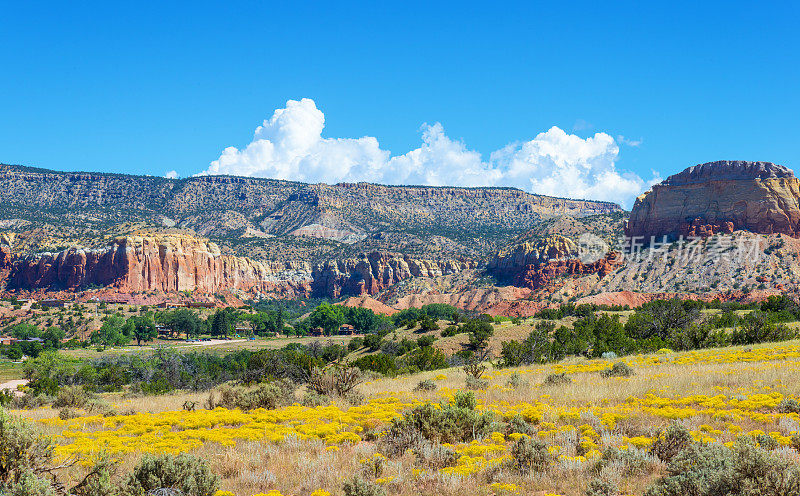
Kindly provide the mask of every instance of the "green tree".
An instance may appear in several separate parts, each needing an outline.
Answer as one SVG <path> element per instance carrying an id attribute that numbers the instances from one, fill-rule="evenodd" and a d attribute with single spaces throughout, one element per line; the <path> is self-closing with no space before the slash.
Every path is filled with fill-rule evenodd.
<path id="1" fill-rule="evenodd" d="M 210 333 L 215 336 L 227 336 L 233 332 L 235 325 L 235 321 L 230 308 L 218 309 L 211 318 Z"/>
<path id="2" fill-rule="evenodd" d="M 488 346 L 489 339 L 494 335 L 494 327 L 489 323 L 483 320 L 473 319 L 462 325 L 462 331 L 469 334 L 469 343 L 472 348 L 476 350 L 484 348 Z"/>
<path id="3" fill-rule="evenodd" d="M 169 328 L 171 331 L 185 334 L 187 337 L 199 335 L 203 329 L 203 321 L 193 312 L 185 307 L 174 311 L 165 321 L 165 326 Z"/>
<path id="4" fill-rule="evenodd" d="M 332 305 L 328 303 L 322 303 L 313 311 L 309 317 L 311 327 L 321 327 L 326 335 L 331 335 L 338 331 L 339 327 L 345 323 L 346 319 L 342 307 L 338 305 Z"/>
<path id="5" fill-rule="evenodd" d="M 45 349 L 57 349 L 61 346 L 61 341 L 65 336 L 64 331 L 59 328 L 55 326 L 50 326 L 40 335 L 43 340 L 43 345 Z"/>
<path id="6" fill-rule="evenodd" d="M 366 308 L 350 307 L 346 309 L 346 319 L 348 324 L 352 325 L 356 329 L 363 332 L 370 332 L 379 329 L 385 321 L 382 317 L 376 314 L 371 310 Z"/>
<path id="7" fill-rule="evenodd" d="M 439 326 L 436 321 L 429 316 L 425 315 L 420 322 L 420 332 L 428 332 L 438 330 Z"/>
<path id="8" fill-rule="evenodd" d="M 132 335 L 137 342 L 137 346 L 141 346 L 142 341 L 147 342 L 156 338 L 158 334 L 155 324 L 150 314 L 146 314 L 139 316 L 133 316 L 129 318 L 126 323 L 126 327 L 130 330 L 126 334 Z"/>
<path id="9" fill-rule="evenodd" d="M 113 315 L 106 318 L 100 329 L 92 333 L 89 340 L 94 344 L 99 344 L 105 346 L 124 346 L 130 342 L 130 335 L 126 335 L 124 331 L 125 325 L 125 321 L 121 316 Z"/>

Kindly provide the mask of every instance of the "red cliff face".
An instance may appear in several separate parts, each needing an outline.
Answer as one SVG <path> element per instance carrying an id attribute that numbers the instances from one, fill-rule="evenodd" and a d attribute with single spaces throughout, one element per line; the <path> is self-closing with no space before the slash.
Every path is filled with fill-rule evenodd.
<path id="1" fill-rule="evenodd" d="M 345 295 L 375 294 L 403 280 L 415 277 L 434 277 L 451 274 L 476 267 L 476 262 L 470 261 L 446 260 L 442 261 L 414 259 L 407 256 L 373 252 L 358 258 L 328 261 L 315 267 L 313 271 L 313 288 L 315 293 L 328 295 L 335 298 Z"/>
<path id="2" fill-rule="evenodd" d="M 553 235 L 535 243 L 527 242 L 516 245 L 499 253 L 488 265 L 487 270 L 499 279 L 515 286 L 536 289 L 548 286 L 562 276 L 582 276 L 596 273 L 602 278 L 617 268 L 621 261 L 611 252 L 603 258 L 586 264 L 578 258 L 578 246 L 574 241 L 559 235 Z"/>
<path id="3" fill-rule="evenodd" d="M 788 168 L 767 162 L 719 161 L 691 167 L 668 178 L 637 198 L 630 215 L 626 229 L 627 236 L 656 237 L 705 236 L 742 230 L 763 234 L 783 233 L 792 236 L 800 235 L 800 187 L 798 180 Z"/>
<path id="4" fill-rule="evenodd" d="M 8 246 L 0 249 L 0 280 L 8 290 L 23 289 L 77 290 L 91 285 L 110 286 L 122 292 L 161 291 L 198 291 L 211 293 L 220 290 L 241 290 L 253 293 L 289 292 L 306 293 L 310 290 L 307 266 L 303 264 L 281 263 L 268 264 L 234 256 L 222 255 L 216 245 L 189 236 L 171 236 L 161 237 L 129 236 L 117 238 L 105 248 L 93 250 L 73 248 L 60 252 L 21 256 L 12 255 Z"/>
<path id="5" fill-rule="evenodd" d="M 242 291 L 254 296 L 273 294 L 291 296 L 316 294 L 337 298 L 344 295 L 376 294 L 403 280 L 414 277 L 433 277 L 455 273 L 476 267 L 475 262 L 449 260 L 443 261 L 421 260 L 404 256 L 375 252 L 356 258 L 330 261 L 311 268 L 304 262 L 268 263 L 222 254 L 216 245 L 188 236 L 130 236 L 117 238 L 103 249 L 72 248 L 56 253 L 44 253 L 33 255 L 15 255 L 8 245 L 0 245 L 0 290 L 81 290 L 93 285 L 109 287 L 121 293 L 195 291 L 210 293 L 221 291 Z"/>

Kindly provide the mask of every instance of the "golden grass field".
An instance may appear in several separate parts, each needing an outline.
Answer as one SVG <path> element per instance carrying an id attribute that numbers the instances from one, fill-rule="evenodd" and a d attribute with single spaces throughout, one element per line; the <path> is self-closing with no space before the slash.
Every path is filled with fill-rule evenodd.
<path id="1" fill-rule="evenodd" d="M 800 397 L 800 384 L 796 379 L 800 365 L 800 341 L 791 342 L 675 353 L 665 350 L 657 354 L 625 357 L 636 373 L 630 378 L 602 378 L 599 372 L 612 364 L 605 360 L 569 359 L 558 364 L 488 371 L 489 389 L 476 392 L 480 410 L 493 410 L 500 419 L 520 414 L 535 426 L 533 436 L 546 442 L 556 461 L 547 472 L 522 476 L 502 467 L 517 434 L 497 432 L 476 441 L 451 446 L 459 458 L 455 466 L 433 469 L 420 465 L 412 452 L 381 462 L 382 470 L 370 478 L 393 494 L 489 495 L 493 494 L 582 495 L 588 480 L 596 475 L 591 470 L 604 448 L 647 449 L 661 429 L 674 420 L 684 423 L 697 441 L 731 443 L 738 435 L 767 433 L 784 446 L 791 445 L 791 435 L 800 429 L 800 417 L 795 413 L 779 413 L 776 408 L 782 399 Z M 185 412 L 180 409 L 185 400 L 202 401 L 207 394 L 183 394 L 154 397 L 127 397 L 112 394 L 108 399 L 122 415 L 108 417 L 90 416 L 63 421 L 52 408 L 12 412 L 33 419 L 44 431 L 56 437 L 59 456 L 91 456 L 102 449 L 121 459 L 124 468 L 131 468 L 145 452 L 189 452 L 206 459 L 222 479 L 222 489 L 237 496 L 278 495 L 341 494 L 342 481 L 361 470 L 380 454 L 380 442 L 365 440 L 367 431 L 376 431 L 416 403 L 448 401 L 466 378 L 461 369 L 451 369 L 373 381 L 359 386 L 366 402 L 355 406 L 342 401 L 314 408 L 297 405 L 272 410 L 230 411 L 222 409 Z M 640 494 L 664 468 L 655 458 L 649 474 L 628 476 L 610 466 L 602 476 L 615 479 L 622 494 Z M 574 380 L 570 385 L 543 386 L 547 374 L 565 372 Z M 432 379 L 438 388 L 431 392 L 414 392 L 414 388 L 422 379 Z M 506 385 L 515 372 L 522 381 L 516 388 Z"/>

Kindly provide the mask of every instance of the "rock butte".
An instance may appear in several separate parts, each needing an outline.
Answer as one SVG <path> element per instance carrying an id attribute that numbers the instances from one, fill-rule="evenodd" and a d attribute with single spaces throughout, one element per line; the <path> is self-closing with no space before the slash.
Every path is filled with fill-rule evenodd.
<path id="1" fill-rule="evenodd" d="M 800 191 L 798 180 L 790 169 L 768 162 L 718 161 L 694 166 L 670 177 L 636 199 L 626 227 L 626 235 L 631 236 L 641 236 L 648 240 L 650 236 L 676 238 L 680 236 L 707 236 L 717 233 L 729 233 L 735 230 L 745 230 L 762 234 L 781 233 L 796 237 L 800 231 Z"/>

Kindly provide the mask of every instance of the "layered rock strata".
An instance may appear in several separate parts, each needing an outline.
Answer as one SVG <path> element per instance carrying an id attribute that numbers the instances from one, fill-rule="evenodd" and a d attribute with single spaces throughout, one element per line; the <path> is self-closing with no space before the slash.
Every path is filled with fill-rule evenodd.
<path id="1" fill-rule="evenodd" d="M 257 293 L 268 293 L 282 288 L 302 293 L 308 292 L 310 287 L 309 268 L 303 263 L 265 263 L 223 254 L 215 244 L 187 236 L 146 237 L 142 236 L 118 237 L 102 249 L 86 249 L 75 247 L 55 253 L 43 253 L 32 255 L 14 255 L 7 244 L 0 248 L 0 286 L 7 290 L 27 289 L 76 290 L 92 286 L 111 286 L 122 292 L 163 291 L 201 291 L 211 293 L 221 290 L 242 290 Z"/>
<path id="2" fill-rule="evenodd" d="M 595 274 L 603 277 L 616 269 L 621 262 L 612 252 L 594 261 L 582 261 L 579 257 L 578 245 L 572 240 L 559 235 L 553 235 L 536 242 L 521 243 L 498 253 L 488 264 L 487 271 L 503 282 L 524 288 L 537 289 L 551 285 L 556 279 L 566 276 L 581 276 Z"/>
<path id="3" fill-rule="evenodd" d="M 656 237 L 705 236 L 742 230 L 763 234 L 781 233 L 796 237 L 800 231 L 800 186 L 792 171 L 786 167 L 767 162 L 719 161 L 691 167 L 668 178 L 637 198 L 625 229 L 628 236 Z"/>

